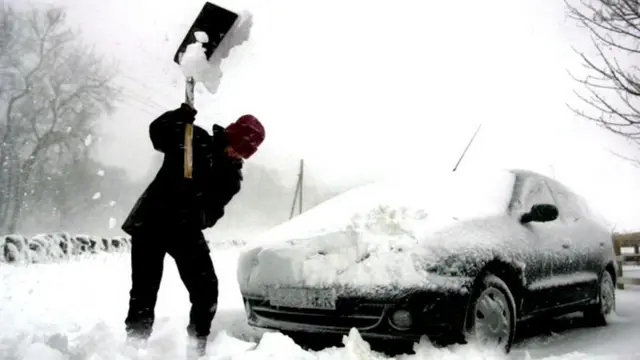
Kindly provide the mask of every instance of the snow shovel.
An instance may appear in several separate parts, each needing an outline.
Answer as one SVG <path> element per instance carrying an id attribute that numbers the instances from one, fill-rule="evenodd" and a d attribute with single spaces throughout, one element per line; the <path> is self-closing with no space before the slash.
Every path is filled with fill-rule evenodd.
<path id="1" fill-rule="evenodd" d="M 228 10 L 209 2 L 206 2 L 178 48 L 174 56 L 174 62 L 180 65 L 182 56 L 189 45 L 198 42 L 195 32 L 204 32 L 209 39 L 201 45 L 205 48 L 205 55 L 208 60 L 216 49 L 224 37 L 231 30 L 239 15 L 234 12 Z M 193 135 L 193 124 L 186 124 L 185 132 L 184 163 L 184 178 L 192 179 L 193 153 L 192 139 Z M 194 95 L 195 81 L 193 77 L 187 77 L 185 89 L 185 102 L 194 109 Z"/>

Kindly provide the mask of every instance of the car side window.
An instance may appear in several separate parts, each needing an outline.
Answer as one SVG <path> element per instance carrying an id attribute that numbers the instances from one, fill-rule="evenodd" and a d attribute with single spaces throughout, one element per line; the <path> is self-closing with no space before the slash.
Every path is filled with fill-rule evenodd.
<path id="1" fill-rule="evenodd" d="M 542 178 L 531 176 L 520 176 L 516 181 L 516 187 L 513 201 L 510 205 L 510 212 L 516 214 L 521 214 L 529 211 L 533 205 L 546 203 L 547 204 L 555 204 L 555 203 L 548 186 Z"/>
<path id="2" fill-rule="evenodd" d="M 558 207 L 559 215 L 559 219 L 567 221 L 574 221 L 584 217 L 588 217 L 590 216 L 588 207 L 583 202 L 580 198 L 567 188 L 555 181 L 550 179 L 547 180 L 553 196 L 556 201 L 556 206 Z"/>
<path id="3" fill-rule="evenodd" d="M 528 210 L 534 205 L 539 204 L 554 204 L 554 200 L 548 187 L 544 180 L 540 179 L 532 178 L 530 183 L 529 190 L 525 198 L 524 205 L 525 203 L 525 209 Z"/>

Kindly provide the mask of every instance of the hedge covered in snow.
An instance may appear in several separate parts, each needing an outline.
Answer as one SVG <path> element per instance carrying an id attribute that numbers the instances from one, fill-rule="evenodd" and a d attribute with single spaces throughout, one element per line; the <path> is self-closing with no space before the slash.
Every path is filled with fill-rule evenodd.
<path id="1" fill-rule="evenodd" d="M 67 233 L 56 233 L 52 234 L 40 234 L 29 238 L 25 236 L 15 234 L 4 236 L 0 236 L 0 263 L 19 263 L 23 264 L 55 262 L 57 261 L 89 254 L 121 252 L 130 250 L 130 238 L 122 236 L 109 238 L 84 235 L 80 235 L 72 236 Z"/>

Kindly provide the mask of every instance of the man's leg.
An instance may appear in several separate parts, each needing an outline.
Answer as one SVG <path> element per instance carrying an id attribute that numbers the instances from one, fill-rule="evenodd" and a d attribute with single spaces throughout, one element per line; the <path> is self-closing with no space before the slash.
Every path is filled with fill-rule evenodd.
<path id="1" fill-rule="evenodd" d="M 210 255 L 208 246 L 201 232 L 192 235 L 184 234 L 182 241 L 176 241 L 169 252 L 175 260 L 181 278 L 189 293 L 191 305 L 190 320 L 187 329 L 188 335 L 197 342 L 199 356 L 204 355 L 207 338 L 210 332 L 211 324 L 217 310 L 218 288 L 218 281 Z"/>
<path id="2" fill-rule="evenodd" d="M 129 339 L 133 339 L 146 340 L 151 334 L 154 321 L 154 311 L 157 299 L 157 294 L 160 286 L 163 270 L 163 264 L 165 252 L 160 240 L 150 235 L 138 235 L 131 238 L 131 258 L 132 284 L 130 292 L 130 298 L 128 315 L 125 320 L 126 330 Z"/>

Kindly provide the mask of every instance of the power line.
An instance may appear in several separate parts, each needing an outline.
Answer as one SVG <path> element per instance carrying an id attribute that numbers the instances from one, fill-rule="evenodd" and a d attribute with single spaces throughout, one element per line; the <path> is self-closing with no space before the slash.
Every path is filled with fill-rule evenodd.
<path id="1" fill-rule="evenodd" d="M 151 87 L 143 81 L 135 78 L 133 76 L 126 74 L 120 74 L 124 80 L 125 79 L 126 79 L 132 83 L 134 83 L 146 89 L 147 91 L 156 95 L 164 101 L 165 100 L 169 97 L 168 93 L 164 92 L 163 93 L 159 92 L 157 88 L 153 88 Z M 147 100 L 149 100 L 162 107 L 163 106 L 149 99 Z"/>
<path id="2" fill-rule="evenodd" d="M 160 105 L 142 97 L 134 93 L 128 92 L 126 91 L 122 93 L 125 95 L 125 98 L 131 100 L 131 101 L 135 101 L 142 105 L 147 107 L 152 110 L 158 110 L 163 111 L 165 108 L 165 106 Z"/>
<path id="3" fill-rule="evenodd" d="M 127 104 L 127 105 L 132 107 L 139 111 L 141 111 L 151 116 L 156 117 L 159 115 L 158 111 L 156 110 L 151 110 L 148 108 L 138 103 L 132 102 L 131 99 L 124 98 L 122 101 Z"/>

